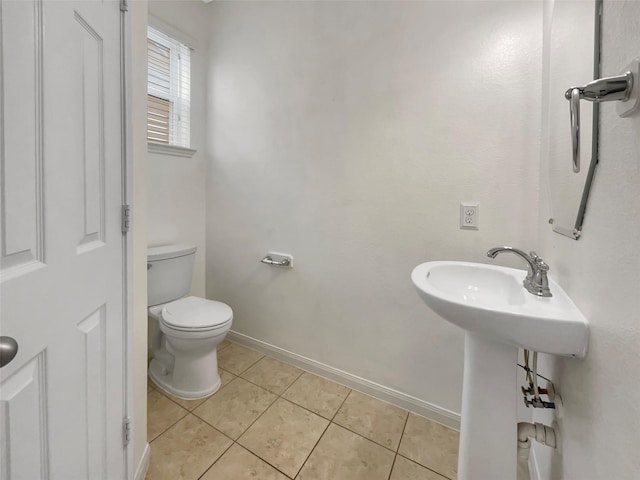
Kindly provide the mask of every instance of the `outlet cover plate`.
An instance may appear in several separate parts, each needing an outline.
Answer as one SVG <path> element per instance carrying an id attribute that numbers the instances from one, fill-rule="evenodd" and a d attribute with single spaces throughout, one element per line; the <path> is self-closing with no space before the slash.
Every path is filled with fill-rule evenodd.
<path id="1" fill-rule="evenodd" d="M 469 229 L 478 230 L 479 226 L 479 202 L 460 202 L 460 229 Z"/>

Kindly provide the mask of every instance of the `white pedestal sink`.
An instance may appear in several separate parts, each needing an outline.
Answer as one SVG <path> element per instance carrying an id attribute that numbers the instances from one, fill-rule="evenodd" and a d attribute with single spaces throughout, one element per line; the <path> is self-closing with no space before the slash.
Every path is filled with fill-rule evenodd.
<path id="1" fill-rule="evenodd" d="M 527 292 L 521 283 L 528 272 L 499 266 L 460 262 L 428 262 L 417 266 L 410 276 L 424 302 L 443 318 L 465 330 L 465 357 L 458 474 L 458 480 L 515 480 L 517 461 L 517 401 L 521 401 L 517 391 L 516 366 L 519 348 L 558 355 L 584 357 L 587 350 L 589 334 L 587 321 L 560 286 L 550 278 L 551 298 L 538 297 Z"/>

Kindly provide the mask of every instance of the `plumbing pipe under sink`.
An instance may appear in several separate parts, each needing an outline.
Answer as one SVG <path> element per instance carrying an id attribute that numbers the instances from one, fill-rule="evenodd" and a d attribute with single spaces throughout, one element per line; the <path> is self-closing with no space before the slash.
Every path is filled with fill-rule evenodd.
<path id="1" fill-rule="evenodd" d="M 530 450 L 533 439 L 542 444 L 556 449 L 557 440 L 554 428 L 546 426 L 540 423 L 519 422 L 518 425 L 517 476 L 517 480 L 530 480 L 529 462 Z"/>

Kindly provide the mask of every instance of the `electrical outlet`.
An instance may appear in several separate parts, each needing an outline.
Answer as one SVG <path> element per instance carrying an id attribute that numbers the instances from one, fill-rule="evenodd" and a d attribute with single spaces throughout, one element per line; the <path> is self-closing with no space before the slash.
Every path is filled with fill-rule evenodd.
<path id="1" fill-rule="evenodd" d="M 470 202 L 461 202 L 460 207 L 460 229 L 473 229 L 477 230 L 479 227 L 479 204 Z"/>

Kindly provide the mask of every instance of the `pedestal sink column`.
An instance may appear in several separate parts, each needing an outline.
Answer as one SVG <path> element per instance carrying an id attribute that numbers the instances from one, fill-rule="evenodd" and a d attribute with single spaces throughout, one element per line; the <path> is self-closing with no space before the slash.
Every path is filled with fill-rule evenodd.
<path id="1" fill-rule="evenodd" d="M 490 340 L 477 334 L 466 332 L 465 337 L 465 351 L 460 446 L 458 466 L 458 480 L 515 480 L 517 461 L 517 413 L 516 398 L 518 347 Z"/>

